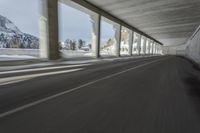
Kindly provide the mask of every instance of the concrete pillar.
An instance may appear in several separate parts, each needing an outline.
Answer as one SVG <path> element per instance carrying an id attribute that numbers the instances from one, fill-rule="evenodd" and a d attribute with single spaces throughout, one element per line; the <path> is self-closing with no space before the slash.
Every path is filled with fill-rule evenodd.
<path id="1" fill-rule="evenodd" d="M 148 55 L 150 55 L 151 51 L 151 41 L 152 40 L 148 39 Z"/>
<path id="2" fill-rule="evenodd" d="M 154 53 L 156 56 L 157 52 L 157 43 L 155 43 L 154 46 Z"/>
<path id="3" fill-rule="evenodd" d="M 160 53 L 162 56 L 163 52 L 163 47 L 164 46 L 160 45 Z"/>
<path id="4" fill-rule="evenodd" d="M 141 46 L 142 36 L 140 35 L 138 35 L 137 47 L 138 55 L 142 54 L 141 53 Z"/>
<path id="5" fill-rule="evenodd" d="M 157 42 L 156 50 L 156 54 L 158 54 L 159 48 L 159 44 Z"/>
<path id="6" fill-rule="evenodd" d="M 159 52 L 159 44 L 157 44 L 156 48 L 157 46 L 156 50 L 156 54 L 160 53 Z"/>
<path id="7" fill-rule="evenodd" d="M 157 43 L 155 43 L 155 56 L 157 53 Z"/>
<path id="8" fill-rule="evenodd" d="M 49 42 L 48 37 L 48 17 L 47 2 L 46 0 L 40 0 L 39 2 L 41 3 L 38 5 L 42 5 L 40 7 L 40 27 L 39 25 L 40 31 L 40 58 L 48 59 L 49 58 L 48 54 L 49 56 L 48 44 L 49 44 L 48 40 Z"/>
<path id="9" fill-rule="evenodd" d="M 148 41 L 149 39 L 148 44 L 148 55 L 150 55 L 151 49 L 151 40 L 149 38 Z"/>
<path id="10" fill-rule="evenodd" d="M 133 40 L 134 36 L 133 38 L 134 35 L 132 30 L 129 30 L 129 55 L 132 56 L 133 46 Z"/>
<path id="11" fill-rule="evenodd" d="M 153 54 L 152 53 L 152 40 L 149 40 L 149 55 Z"/>
<path id="12" fill-rule="evenodd" d="M 97 16 L 95 13 L 94 15 L 90 15 L 92 26 L 92 53 L 94 57 L 99 58 L 100 56 L 100 34 L 101 30 L 100 32 L 101 28 L 101 17 L 98 13 Z"/>
<path id="13" fill-rule="evenodd" d="M 121 37 L 121 25 L 117 24 L 114 24 L 115 32 L 116 48 L 115 49 L 115 54 L 118 58 L 120 55 L 120 51 Z"/>
<path id="14" fill-rule="evenodd" d="M 153 40 L 152 42 L 152 55 L 154 55 L 154 48 L 155 44 Z"/>
<path id="15" fill-rule="evenodd" d="M 159 53 L 161 56 L 162 52 L 162 47 L 163 46 L 159 45 Z"/>
<path id="16" fill-rule="evenodd" d="M 161 56 L 161 47 L 162 47 L 159 43 L 159 53 Z"/>
<path id="17" fill-rule="evenodd" d="M 133 36 L 133 37 L 132 41 L 133 39 L 132 46 L 132 56 L 134 53 L 134 49 L 135 45 L 134 47 L 135 41 L 136 36 L 135 38 L 135 32 L 132 32 Z"/>
<path id="18" fill-rule="evenodd" d="M 40 56 L 43 58 L 47 58 L 51 60 L 55 60 L 60 58 L 59 48 L 58 39 L 58 0 L 41 0 L 41 4 L 43 8 L 41 12 L 41 20 L 40 24 L 41 24 L 40 28 L 41 34 L 41 44 L 40 48 L 41 48 L 40 52 Z"/>
<path id="19" fill-rule="evenodd" d="M 146 38 L 146 43 L 145 54 L 148 55 L 149 53 L 149 40 L 150 39 Z"/>
<path id="20" fill-rule="evenodd" d="M 143 51 L 145 56 L 146 54 L 146 49 L 147 45 L 146 47 L 147 43 L 147 38 L 146 37 L 142 37 L 144 38 Z"/>

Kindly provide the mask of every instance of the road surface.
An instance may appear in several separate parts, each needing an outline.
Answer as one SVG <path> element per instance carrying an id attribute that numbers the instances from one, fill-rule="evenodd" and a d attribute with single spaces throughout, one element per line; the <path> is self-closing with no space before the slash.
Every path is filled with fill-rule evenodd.
<path id="1" fill-rule="evenodd" d="M 200 70 L 196 65 L 181 57 L 169 56 L 155 57 L 135 59 L 129 59 L 99 63 L 81 65 L 69 67 L 61 66 L 55 66 L 55 68 L 25 71 L 21 70 L 18 72 L 0 73 L 0 133 L 200 133 Z M 11 78 L 13 80 L 8 82 Z"/>

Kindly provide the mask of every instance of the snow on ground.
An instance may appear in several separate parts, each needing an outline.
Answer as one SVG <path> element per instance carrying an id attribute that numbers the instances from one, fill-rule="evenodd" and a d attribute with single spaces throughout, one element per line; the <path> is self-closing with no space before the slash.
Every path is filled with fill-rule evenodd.
<path id="1" fill-rule="evenodd" d="M 32 56 L 26 55 L 0 55 L 0 61 L 4 61 L 17 60 L 24 60 L 33 59 L 37 59 L 37 58 Z"/>
<path id="2" fill-rule="evenodd" d="M 72 51 L 74 50 L 61 50 L 62 56 L 65 58 L 80 57 L 88 57 L 92 56 L 92 52 L 91 51 L 77 50 Z"/>

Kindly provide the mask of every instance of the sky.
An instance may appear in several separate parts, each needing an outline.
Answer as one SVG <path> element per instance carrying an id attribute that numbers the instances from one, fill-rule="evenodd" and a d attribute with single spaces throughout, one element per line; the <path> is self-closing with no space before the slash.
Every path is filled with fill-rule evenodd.
<path id="1" fill-rule="evenodd" d="M 23 32 L 27 33 L 31 33 L 32 35 L 39 36 L 39 23 L 38 21 L 40 16 L 39 15 L 39 0 L 0 0 L 0 15 L 1 15 L 8 18 L 10 20 Z M 32 6 L 27 6 L 27 5 L 31 5 Z"/>
<path id="2" fill-rule="evenodd" d="M 59 3 L 59 27 L 60 39 L 61 41 L 65 41 L 66 39 L 66 37 L 71 39 L 82 38 L 88 42 L 91 42 L 91 35 L 92 27 L 91 20 L 89 15 L 83 12 L 68 6 L 64 4 Z M 114 36 L 113 26 L 110 24 L 104 21 L 102 21 L 102 26 L 101 30 L 104 32 L 101 32 L 102 39 L 100 40 L 108 40 L 109 38 Z"/>
<path id="3" fill-rule="evenodd" d="M 0 0 L 0 15 L 7 17 L 10 20 L 23 32 L 31 34 L 35 36 L 39 37 L 39 29 L 40 7 L 40 0 Z M 92 26 L 91 24 L 89 15 L 83 12 L 66 5 L 59 3 L 58 10 L 59 8 L 59 41 L 64 41 L 69 38 L 70 39 L 74 39 L 76 40 L 80 38 L 88 42 L 89 44 L 91 41 L 91 36 Z M 101 30 L 104 32 L 101 32 L 101 40 L 106 40 L 109 38 L 114 36 L 114 33 L 112 25 L 105 22 L 102 22 L 102 26 Z M 27 5 L 31 5 L 32 6 L 27 6 Z"/>

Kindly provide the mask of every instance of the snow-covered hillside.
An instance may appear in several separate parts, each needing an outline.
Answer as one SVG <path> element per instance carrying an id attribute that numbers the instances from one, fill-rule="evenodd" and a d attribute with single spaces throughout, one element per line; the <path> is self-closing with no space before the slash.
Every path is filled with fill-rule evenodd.
<path id="1" fill-rule="evenodd" d="M 19 48 L 34 49 L 38 49 L 39 47 L 39 39 L 36 37 L 29 34 L 24 33 L 20 31 L 16 25 L 5 17 L 0 15 L 0 48 Z"/>

